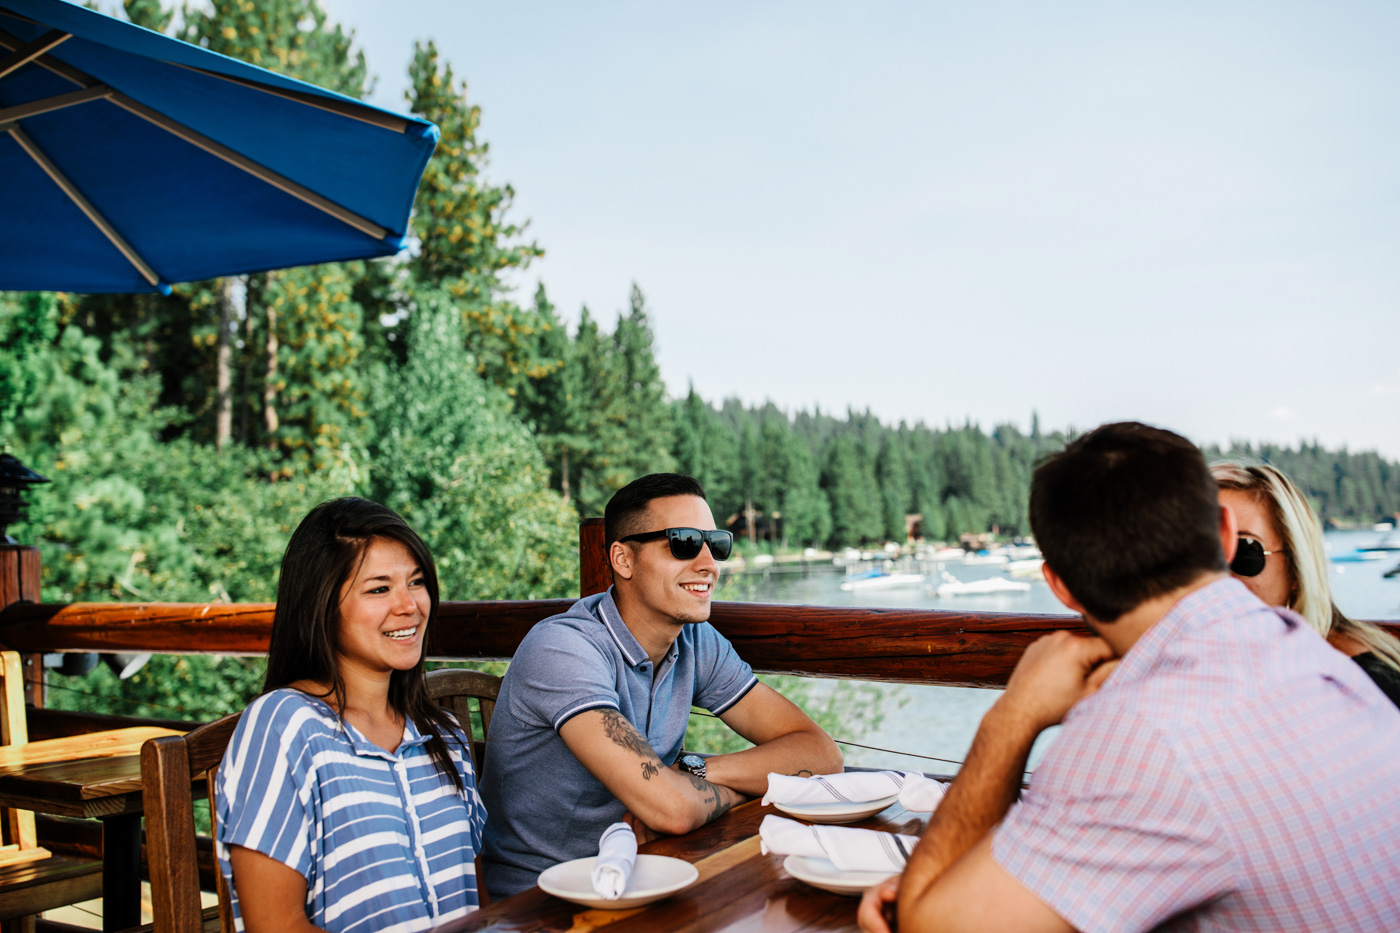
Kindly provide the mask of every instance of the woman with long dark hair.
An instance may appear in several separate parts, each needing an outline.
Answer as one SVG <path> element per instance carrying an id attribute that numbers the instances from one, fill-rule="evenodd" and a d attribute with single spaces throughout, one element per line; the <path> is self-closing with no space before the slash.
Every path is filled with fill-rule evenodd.
<path id="1" fill-rule="evenodd" d="M 408 931 L 424 929 L 474 910 L 479 903 L 474 861 L 486 814 L 477 793 L 467 740 L 453 717 L 428 699 L 424 681 L 424 638 L 437 613 L 439 594 L 433 559 L 419 536 L 392 510 L 364 499 L 342 498 L 315 507 L 294 531 L 283 558 L 264 691 L 244 712 L 218 774 L 218 858 L 230 889 L 237 929 L 249 931 Z"/>

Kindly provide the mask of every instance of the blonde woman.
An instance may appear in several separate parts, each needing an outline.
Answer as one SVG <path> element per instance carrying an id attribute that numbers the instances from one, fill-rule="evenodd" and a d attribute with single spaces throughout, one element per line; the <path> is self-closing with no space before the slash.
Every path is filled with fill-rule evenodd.
<path id="1" fill-rule="evenodd" d="M 1400 643 L 1374 624 L 1348 619 L 1333 603 L 1328 576 L 1329 565 L 1323 546 L 1320 525 L 1302 493 L 1284 474 L 1271 466 L 1224 462 L 1210 467 L 1218 486 L 1221 503 L 1233 511 L 1238 521 L 1239 547 L 1229 569 L 1266 604 L 1291 608 L 1305 618 L 1334 648 L 1353 658 L 1396 705 L 1400 707 Z"/>

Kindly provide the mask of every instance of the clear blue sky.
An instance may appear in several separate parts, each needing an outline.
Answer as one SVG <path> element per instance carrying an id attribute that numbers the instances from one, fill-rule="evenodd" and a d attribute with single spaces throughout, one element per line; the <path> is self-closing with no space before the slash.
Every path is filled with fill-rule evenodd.
<path id="1" fill-rule="evenodd" d="M 674 394 L 692 381 L 703 395 L 837 411 L 868 407 L 883 419 L 1027 424 L 1033 408 L 1047 427 L 1134 417 L 1175 428 L 1200 441 L 1309 438 L 1400 455 L 1400 54 L 1400 5 L 1388 0 L 1077 2 L 1014 0 L 893 4 L 554 2 L 484 4 L 470 0 L 322 0 L 333 18 L 355 29 L 379 82 L 375 102 L 400 108 L 413 40 L 434 38 L 483 109 L 482 133 L 493 147 L 489 178 L 516 186 L 516 213 L 548 252 L 520 283 L 525 300 L 539 278 L 571 318 L 583 303 L 610 321 L 637 280 L 652 307 L 662 370 Z"/>

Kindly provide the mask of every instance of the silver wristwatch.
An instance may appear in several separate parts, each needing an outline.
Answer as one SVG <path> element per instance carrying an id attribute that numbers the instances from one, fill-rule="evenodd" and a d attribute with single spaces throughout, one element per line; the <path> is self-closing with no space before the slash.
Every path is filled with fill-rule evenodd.
<path id="1" fill-rule="evenodd" d="M 678 767 L 685 772 L 697 776 L 703 780 L 706 776 L 706 760 L 699 755 L 691 753 L 683 753 L 677 760 Z"/>

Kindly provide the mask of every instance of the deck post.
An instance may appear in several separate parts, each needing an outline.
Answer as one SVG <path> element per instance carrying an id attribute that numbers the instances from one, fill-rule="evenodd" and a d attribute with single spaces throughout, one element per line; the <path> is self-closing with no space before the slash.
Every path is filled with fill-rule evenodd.
<path id="1" fill-rule="evenodd" d="M 0 543 L 0 611 L 19 602 L 40 603 L 40 553 L 38 547 Z M 44 698 L 43 681 L 45 674 L 41 653 L 25 653 L 21 656 L 25 686 L 25 702 L 31 706 L 42 707 Z"/>
<path id="2" fill-rule="evenodd" d="M 603 518 L 584 518 L 579 525 L 580 595 L 584 597 L 603 592 L 612 584 L 612 575 L 606 552 L 604 522 Z"/>

